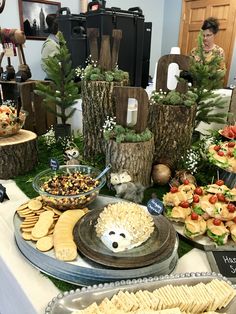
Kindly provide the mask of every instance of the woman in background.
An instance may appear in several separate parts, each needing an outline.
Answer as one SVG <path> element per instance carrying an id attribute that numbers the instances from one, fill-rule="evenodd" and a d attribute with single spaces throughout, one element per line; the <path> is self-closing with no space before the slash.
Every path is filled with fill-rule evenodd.
<path id="1" fill-rule="evenodd" d="M 225 61 L 225 54 L 223 48 L 215 44 L 215 35 L 218 33 L 219 29 L 219 23 L 218 19 L 211 17 L 204 21 L 202 27 L 201 26 L 202 31 L 203 41 L 203 53 L 206 61 L 211 61 L 212 58 L 216 56 L 220 57 L 219 69 L 224 71 L 226 70 Z M 201 61 L 197 47 L 196 47 L 192 49 L 191 54 L 195 59 L 197 61 Z"/>

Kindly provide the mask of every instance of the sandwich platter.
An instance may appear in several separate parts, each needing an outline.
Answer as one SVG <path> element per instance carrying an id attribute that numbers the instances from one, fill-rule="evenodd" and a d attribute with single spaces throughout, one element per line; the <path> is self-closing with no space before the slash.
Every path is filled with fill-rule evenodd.
<path id="1" fill-rule="evenodd" d="M 171 287 L 173 289 L 177 289 L 181 286 L 185 286 L 185 289 L 190 289 L 194 286 L 196 290 L 198 285 L 205 285 L 209 284 L 213 281 L 218 281 L 229 288 L 231 292 L 231 300 L 226 307 L 216 311 L 219 313 L 236 314 L 236 300 L 234 287 L 226 278 L 219 274 L 213 273 L 184 273 L 186 274 L 169 275 L 158 277 L 121 281 L 113 283 L 107 283 L 96 286 L 92 286 L 85 288 L 69 291 L 64 293 L 60 293 L 57 297 L 53 298 L 46 308 L 45 314 L 69 314 L 76 313 L 76 311 L 84 309 L 93 303 L 100 304 L 105 299 L 111 300 L 114 295 L 119 295 L 120 292 L 124 292 L 130 294 L 144 291 L 148 292 L 150 296 L 154 290 L 162 288 Z M 221 295 L 215 295 L 218 300 Z M 149 313 L 146 306 L 146 311 L 141 312 Z M 172 293 L 167 293 L 168 296 L 173 295 Z M 109 313 L 106 311 L 102 311 L 102 313 Z M 170 312 L 168 313 L 181 313 L 179 312 Z M 209 298 L 212 298 L 213 293 Z"/>
<path id="2" fill-rule="evenodd" d="M 170 274 L 175 267 L 178 260 L 178 255 L 177 251 L 178 247 L 178 237 L 171 223 L 164 217 L 160 217 L 160 221 L 165 224 L 167 230 L 166 235 L 171 241 L 169 239 L 169 246 L 165 242 L 165 249 L 163 255 L 163 259 L 159 259 L 151 253 L 149 257 L 153 258 L 150 263 L 144 263 L 142 268 L 139 263 L 139 267 L 128 268 L 130 267 L 115 268 L 103 265 L 97 260 L 95 261 L 87 257 L 79 251 L 78 257 L 74 260 L 69 262 L 60 260 L 55 256 L 54 248 L 44 252 L 39 250 L 36 246 L 36 242 L 31 240 L 24 240 L 22 232 L 22 225 L 24 221 L 19 217 L 18 212 L 16 212 L 13 219 L 16 244 L 20 251 L 26 259 L 30 263 L 41 271 L 51 276 L 64 281 L 81 286 L 85 286 L 120 280 L 133 279 L 143 277 L 156 276 Z M 109 204 L 117 203 L 121 201 L 120 199 L 112 197 L 102 196 L 100 195 L 94 202 L 89 205 L 90 212 L 98 210 Z M 21 206 L 21 213 L 26 213 L 28 210 L 28 204 Z M 102 258 L 102 253 L 100 247 L 97 247 L 99 258 Z M 33 201 L 30 207 L 38 205 L 38 202 Z M 86 238 L 91 235 L 86 234 Z M 161 235 L 155 235 L 157 238 Z M 141 257 L 146 259 L 145 255 Z M 131 257 L 135 260 L 135 256 Z M 27 230 L 29 226 L 26 225 Z"/>
<path id="3" fill-rule="evenodd" d="M 176 231 L 198 248 L 210 251 L 218 247 L 226 251 L 232 251 L 236 250 L 235 242 L 236 240 L 236 188 L 229 189 L 225 184 L 223 180 L 218 180 L 214 183 L 206 186 L 198 187 L 186 180 L 183 184 L 177 187 L 171 187 L 170 191 L 163 196 L 163 201 L 165 208 L 164 214 L 172 223 Z"/>
<path id="4" fill-rule="evenodd" d="M 172 222 L 172 224 L 175 229 L 180 236 L 180 237 L 184 238 L 184 239 L 195 247 L 206 251 L 211 251 L 216 249 L 219 248 L 219 246 L 205 235 L 201 236 L 196 237 L 198 238 L 191 239 L 184 234 L 183 230 L 183 224 L 181 223 L 176 222 Z M 233 240 L 228 240 L 227 244 L 220 246 L 220 249 L 222 251 L 236 251 L 236 247 L 235 242 L 231 241 Z"/>

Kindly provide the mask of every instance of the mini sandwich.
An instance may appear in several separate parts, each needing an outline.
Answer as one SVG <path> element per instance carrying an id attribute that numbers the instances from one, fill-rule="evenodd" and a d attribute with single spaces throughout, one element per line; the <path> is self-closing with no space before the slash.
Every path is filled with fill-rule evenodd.
<path id="1" fill-rule="evenodd" d="M 180 206 L 177 206 L 173 207 L 166 207 L 165 213 L 164 211 L 166 217 L 171 220 L 178 222 L 184 222 L 187 216 L 190 215 L 191 211 L 191 209 L 190 207 L 184 208 Z"/>
<path id="2" fill-rule="evenodd" d="M 163 202 L 164 206 L 177 206 L 183 201 L 189 201 L 186 193 L 182 191 L 178 191 L 174 193 L 170 192 L 166 193 L 163 197 Z"/>
<path id="3" fill-rule="evenodd" d="M 186 184 L 183 184 L 178 187 L 179 191 L 185 193 L 186 197 L 187 197 L 187 201 L 191 203 L 193 200 L 194 191 L 196 188 L 196 186 L 194 184 L 190 183 Z"/>
<path id="4" fill-rule="evenodd" d="M 223 169 L 228 169 L 229 167 L 228 157 L 226 155 L 220 156 L 217 151 L 214 150 L 214 146 L 216 145 L 211 145 L 209 148 L 208 152 L 209 161 Z"/>
<path id="5" fill-rule="evenodd" d="M 205 213 L 206 213 L 211 217 L 212 217 L 211 215 L 214 211 L 215 205 L 211 203 L 210 204 L 209 198 L 210 200 L 210 195 L 208 194 L 201 197 L 199 203 L 196 204 L 193 209 L 197 214 L 202 215 Z M 195 210 L 195 207 L 198 208 L 198 211 Z"/>
<path id="6" fill-rule="evenodd" d="M 229 207 L 230 205 L 234 206 L 234 205 L 230 203 L 231 204 L 225 204 L 221 205 L 221 210 L 219 211 L 219 215 L 216 215 L 213 217 L 218 218 L 223 221 L 229 221 L 233 220 L 236 216 L 236 210 L 235 210 L 232 212 L 230 212 Z"/>
<path id="7" fill-rule="evenodd" d="M 230 224 L 229 228 L 231 237 L 234 242 L 236 242 L 236 224 L 235 223 L 231 223 L 233 224 Z"/>
<path id="8" fill-rule="evenodd" d="M 212 219 L 207 220 L 207 233 L 208 237 L 212 239 L 218 245 L 223 245 L 227 243 L 228 238 L 229 234 L 229 230 L 225 227 L 224 223 L 218 219 L 214 218 L 210 218 Z"/>
<path id="9" fill-rule="evenodd" d="M 236 200 L 236 189 L 234 186 L 234 188 L 228 191 L 225 195 L 226 202 L 227 201 L 235 202 Z"/>
<path id="10" fill-rule="evenodd" d="M 192 239 L 198 236 L 203 235 L 206 231 L 206 221 L 200 216 L 195 213 L 193 213 L 187 217 L 185 221 L 183 234 L 189 238 L 193 238 Z"/>
<path id="11" fill-rule="evenodd" d="M 210 184 L 205 187 L 205 191 L 212 194 L 222 193 L 224 194 L 230 191 L 230 189 L 225 185 Z"/>

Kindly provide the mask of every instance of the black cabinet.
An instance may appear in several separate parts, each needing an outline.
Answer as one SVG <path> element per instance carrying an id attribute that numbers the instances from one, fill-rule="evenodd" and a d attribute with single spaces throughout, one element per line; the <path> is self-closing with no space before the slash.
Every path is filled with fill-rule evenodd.
<path id="1" fill-rule="evenodd" d="M 85 67 L 85 62 L 90 53 L 86 33 L 86 28 L 99 28 L 99 33 L 98 44 L 100 49 L 102 35 L 108 35 L 112 36 L 113 29 L 118 29 L 122 30 L 122 37 L 120 45 L 118 64 L 119 68 L 125 71 L 129 72 L 130 82 L 130 86 L 141 86 L 145 89 L 148 84 L 150 56 L 152 23 L 145 21 L 141 8 L 135 7 L 125 11 L 118 8 L 106 8 L 97 0 L 97 9 L 94 10 L 95 1 L 89 3 L 88 8 L 88 12 L 84 14 L 71 14 L 69 8 L 62 8 L 58 17 L 59 28 L 62 32 L 64 36 L 71 54 L 73 67 L 81 66 Z"/>
<path id="2" fill-rule="evenodd" d="M 59 14 L 57 18 L 59 29 L 62 33 L 67 43 L 68 48 L 71 54 L 72 62 L 72 67 L 76 67 L 80 66 L 85 67 L 85 62 L 88 56 L 87 47 L 86 24 L 86 18 L 84 14 L 71 14 L 69 8 L 60 8 Z"/>
<path id="3" fill-rule="evenodd" d="M 113 28 L 122 30 L 122 39 L 120 45 L 118 64 L 119 68 L 129 72 L 130 80 L 130 84 L 133 86 L 142 86 L 142 82 L 148 81 L 149 69 L 146 67 L 149 66 L 149 59 L 145 58 L 145 70 L 143 74 L 144 52 L 144 39 L 149 40 L 145 35 L 145 28 L 144 17 L 141 10 L 138 8 L 130 8 L 127 12 L 118 8 L 107 8 L 94 11 L 93 10 L 86 12 L 86 22 L 87 28 L 98 28 L 100 32 L 100 42 L 102 35 L 112 35 Z M 141 78 L 144 73 L 148 77 L 146 79 Z M 150 55 L 150 45 L 145 45 L 149 50 L 149 57 Z"/>

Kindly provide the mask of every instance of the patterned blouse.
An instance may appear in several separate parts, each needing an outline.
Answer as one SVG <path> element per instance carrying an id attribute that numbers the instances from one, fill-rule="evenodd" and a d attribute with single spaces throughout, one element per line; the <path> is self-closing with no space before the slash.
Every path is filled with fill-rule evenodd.
<path id="1" fill-rule="evenodd" d="M 220 63 L 220 69 L 225 71 L 226 70 L 225 59 L 225 54 L 223 48 L 217 45 L 214 45 L 212 49 L 207 51 L 208 50 L 204 51 L 204 56 L 207 62 L 209 62 L 214 56 L 218 56 L 222 58 L 222 59 Z M 191 52 L 191 56 L 194 57 L 197 62 L 201 61 L 199 54 L 197 50 L 199 49 L 197 48 L 193 48 Z"/>

